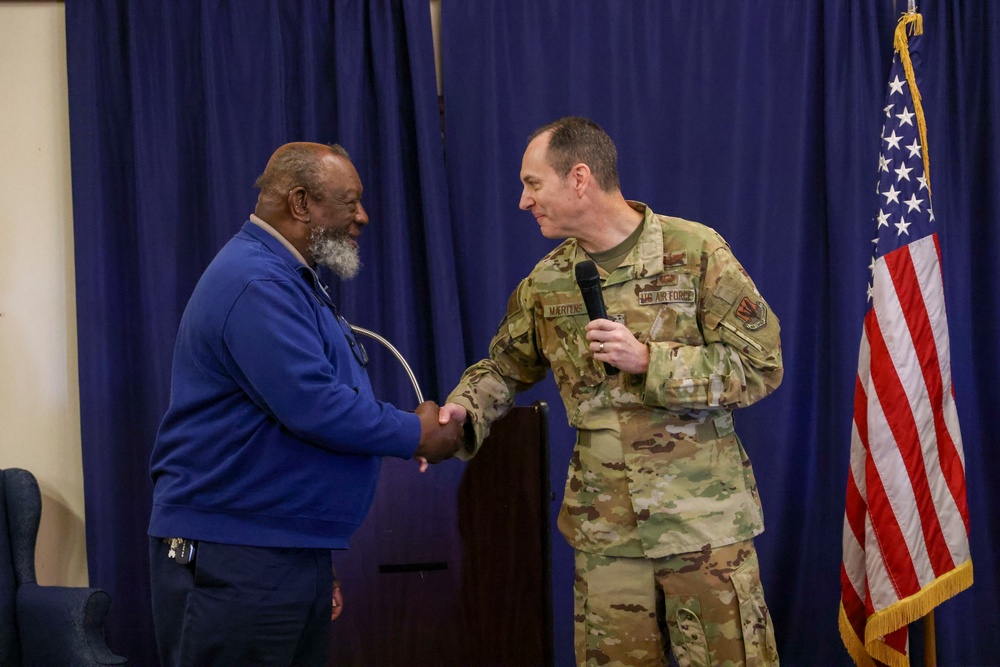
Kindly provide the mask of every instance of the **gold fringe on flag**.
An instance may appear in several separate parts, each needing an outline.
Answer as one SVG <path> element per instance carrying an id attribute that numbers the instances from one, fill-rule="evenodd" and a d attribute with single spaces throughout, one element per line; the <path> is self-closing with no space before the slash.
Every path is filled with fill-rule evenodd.
<path id="1" fill-rule="evenodd" d="M 855 633 L 841 604 L 839 626 L 843 642 L 854 662 L 860 667 L 875 667 L 874 659 L 891 667 L 909 667 L 909 657 L 893 649 L 883 642 L 885 636 L 913 622 L 931 612 L 935 607 L 971 586 L 973 582 L 973 569 L 971 561 L 967 561 L 937 578 L 918 592 L 870 616 L 866 623 L 864 643 Z"/>
<path id="2" fill-rule="evenodd" d="M 893 667 L 906 667 L 909 663 L 905 655 L 901 663 L 898 659 L 901 655 L 881 642 L 880 638 L 924 616 L 939 605 L 972 585 L 973 581 L 973 571 L 972 560 L 967 560 L 954 569 L 940 576 L 916 593 L 872 615 L 867 621 L 865 633 L 865 644 L 871 656 Z"/>
<path id="3" fill-rule="evenodd" d="M 911 34 L 920 36 L 923 32 L 923 23 L 921 14 L 914 12 L 903 14 L 898 23 L 894 35 L 894 47 L 901 60 L 911 92 L 922 145 L 922 153 L 925 177 L 927 182 L 928 197 L 931 197 L 929 157 L 925 117 L 908 46 L 907 28 L 909 25 Z"/>
<path id="4" fill-rule="evenodd" d="M 842 603 L 839 612 L 839 628 L 843 643 L 854 662 L 859 667 L 875 667 L 875 663 L 869 655 L 861 638 L 856 635 L 847 615 Z"/>

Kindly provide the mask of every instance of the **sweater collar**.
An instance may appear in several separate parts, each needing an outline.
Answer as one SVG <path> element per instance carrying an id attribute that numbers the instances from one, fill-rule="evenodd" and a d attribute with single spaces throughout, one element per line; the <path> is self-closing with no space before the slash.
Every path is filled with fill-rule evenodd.
<path id="1" fill-rule="evenodd" d="M 650 275 L 657 275 L 663 271 L 663 247 L 662 228 L 653 211 L 644 203 L 628 200 L 629 205 L 644 216 L 643 229 L 635 245 L 619 266 L 608 275 L 600 268 L 601 275 L 606 276 L 605 285 L 620 283 Z M 573 239 L 575 245 L 573 265 L 588 258 L 586 253 L 579 245 L 577 241 Z"/>
<path id="2" fill-rule="evenodd" d="M 273 226 L 254 214 L 250 214 L 249 220 L 278 240 L 301 264 L 308 266 L 308 263 L 298 250 L 279 232 Z"/>

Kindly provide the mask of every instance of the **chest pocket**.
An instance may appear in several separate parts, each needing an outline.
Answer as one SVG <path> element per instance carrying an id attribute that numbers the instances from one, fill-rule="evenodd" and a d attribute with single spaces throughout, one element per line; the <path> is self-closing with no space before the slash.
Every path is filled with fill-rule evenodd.
<path id="1" fill-rule="evenodd" d="M 696 276 L 680 269 L 648 278 L 629 281 L 615 287 L 616 299 L 608 305 L 609 311 L 616 308 L 624 312 L 626 326 L 643 342 L 676 342 L 688 345 L 700 345 L 703 341 L 697 317 L 699 293 L 699 282 Z"/>
<path id="2" fill-rule="evenodd" d="M 538 303 L 537 326 L 540 330 L 539 344 L 552 370 L 571 423 L 578 427 L 589 407 L 604 400 L 596 389 L 606 378 L 602 365 L 595 361 L 587 343 L 585 328 L 589 320 L 581 295 L 577 292 L 556 292 L 540 295 Z"/>
<path id="3" fill-rule="evenodd" d="M 577 293 L 558 292 L 542 295 L 539 300 L 539 327 L 544 330 L 539 339 L 543 352 L 556 374 L 561 367 L 568 373 L 578 375 L 578 381 L 591 388 L 604 380 L 603 368 L 594 360 L 588 346 L 585 328 L 589 320 L 581 295 Z"/>

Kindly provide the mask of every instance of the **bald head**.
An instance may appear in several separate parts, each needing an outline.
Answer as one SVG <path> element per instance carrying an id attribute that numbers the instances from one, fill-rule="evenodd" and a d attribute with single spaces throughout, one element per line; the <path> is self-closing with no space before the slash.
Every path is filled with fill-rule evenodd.
<path id="1" fill-rule="evenodd" d="M 350 162 L 350 158 L 346 150 L 338 144 L 327 145 L 308 142 L 292 142 L 279 147 L 270 158 L 264 171 L 255 183 L 255 187 L 260 190 L 258 201 L 258 209 L 263 201 L 268 206 L 282 204 L 290 190 L 300 185 L 313 198 L 321 201 L 324 195 L 323 188 L 327 167 L 323 158 L 329 156 L 334 156 Z"/>

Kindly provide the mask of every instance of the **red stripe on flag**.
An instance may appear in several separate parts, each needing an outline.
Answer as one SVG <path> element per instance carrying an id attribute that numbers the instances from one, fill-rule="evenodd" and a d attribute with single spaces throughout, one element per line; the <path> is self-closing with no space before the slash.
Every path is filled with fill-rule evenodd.
<path id="1" fill-rule="evenodd" d="M 905 626 L 885 636 L 884 643 L 898 652 L 905 655 L 906 653 L 908 638 L 908 628 Z"/>
<path id="2" fill-rule="evenodd" d="M 886 267 L 893 284 L 928 395 L 929 405 L 939 446 L 946 441 L 953 450 L 954 445 L 945 425 L 942 410 L 942 384 L 939 361 L 934 337 L 923 296 L 920 290 L 909 245 L 885 256 Z M 886 369 L 885 385 L 892 393 L 888 398 L 888 403 L 898 405 L 897 419 L 889 421 L 890 429 L 903 456 L 913 489 L 931 565 L 937 577 L 955 568 L 933 500 L 917 426 L 905 390 L 893 365 L 892 370 Z M 901 344 L 900 349 L 910 349 Z"/>
<path id="3" fill-rule="evenodd" d="M 862 642 L 864 641 L 867 616 L 864 603 L 852 585 L 843 562 L 841 574 L 842 582 L 842 602 L 845 613 L 855 633 Z"/>
<path id="4" fill-rule="evenodd" d="M 864 549 L 865 541 L 865 521 L 866 507 L 864 498 L 861 495 L 853 475 L 849 473 L 847 487 L 845 516 L 852 532 L 862 549 Z"/>
<path id="5" fill-rule="evenodd" d="M 949 434 L 946 440 L 939 439 L 939 449 L 940 467 L 964 524 L 967 536 L 970 530 L 967 499 L 965 491 L 966 485 L 964 470 L 964 464 L 959 455 L 954 443 Z"/>
<path id="6" fill-rule="evenodd" d="M 941 365 L 927 309 L 904 309 L 911 335 L 915 342 L 914 346 L 921 355 L 920 362 L 933 412 L 935 432 L 937 438 L 941 470 L 968 532 L 968 513 L 966 500 L 964 466 L 955 443 L 945 421 L 944 408 L 945 398 L 941 373 Z M 896 264 L 901 271 L 916 271 L 914 253 L 919 252 L 923 261 L 928 261 L 926 253 L 907 245 L 909 252 L 886 258 L 889 271 L 895 282 Z M 934 249 L 933 258 L 937 262 L 932 278 L 937 284 L 930 287 L 940 289 L 943 299 L 943 278 L 940 273 L 940 251 L 937 234 L 933 234 Z M 953 385 L 950 398 L 954 399 Z M 917 345 L 918 340 L 927 344 Z"/>
<path id="7" fill-rule="evenodd" d="M 868 428 L 867 402 L 868 398 L 859 373 L 856 377 L 856 381 L 854 401 L 854 420 L 860 441 L 864 445 L 864 449 L 868 451 L 869 447 Z"/>
<path id="8" fill-rule="evenodd" d="M 942 388 L 941 395 L 942 415 L 935 410 L 934 428 L 939 432 L 938 439 L 939 454 L 941 462 L 941 470 L 952 496 L 955 500 L 955 504 L 965 526 L 965 534 L 969 535 L 969 506 L 965 493 L 965 465 L 944 420 L 943 408 L 944 398 Z M 944 293 L 944 276 L 941 271 L 941 246 L 937 234 L 934 234 L 934 256 L 937 260 L 937 275 L 940 281 L 942 300 Z M 951 384 L 951 401 L 955 402 L 955 385 Z M 940 435 L 940 431 L 944 431 L 945 435 Z M 940 415 L 940 425 L 937 419 Z M 940 405 L 936 401 L 933 405 Z"/>
<path id="9" fill-rule="evenodd" d="M 907 544 L 887 495 L 880 476 L 869 450 L 866 466 L 867 495 L 873 531 L 878 541 L 886 569 L 898 598 L 904 598 L 918 590 L 920 586 Z M 899 438 L 893 427 L 893 417 L 898 417 L 899 410 L 894 410 L 893 405 L 899 406 L 900 386 L 873 309 L 865 316 L 865 330 L 870 346 L 870 358 L 871 378 L 874 385 L 880 407 L 897 442 Z M 895 381 L 892 385 L 893 391 L 886 387 L 886 376 L 891 374 Z M 901 400 L 906 403 L 905 394 Z"/>

